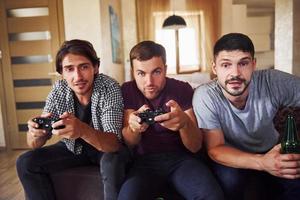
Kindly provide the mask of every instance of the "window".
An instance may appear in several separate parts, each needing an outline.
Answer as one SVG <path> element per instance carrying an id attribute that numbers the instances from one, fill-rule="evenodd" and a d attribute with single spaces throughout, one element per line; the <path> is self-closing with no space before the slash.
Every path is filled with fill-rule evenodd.
<path id="1" fill-rule="evenodd" d="M 154 14 L 155 30 L 155 41 L 161 44 L 166 48 L 167 58 L 168 74 L 188 73 L 191 72 L 200 71 L 203 64 L 203 60 L 204 56 L 201 49 L 205 49 L 203 48 L 204 42 L 202 42 L 204 38 L 203 30 L 202 28 L 204 23 L 202 23 L 203 17 L 202 18 L 203 12 L 193 12 L 176 14 L 184 18 L 188 27 L 177 30 L 167 29 L 162 29 L 163 21 L 170 15 L 169 11 L 168 13 L 159 12 Z M 176 33 L 178 37 L 178 41 L 176 43 Z"/>

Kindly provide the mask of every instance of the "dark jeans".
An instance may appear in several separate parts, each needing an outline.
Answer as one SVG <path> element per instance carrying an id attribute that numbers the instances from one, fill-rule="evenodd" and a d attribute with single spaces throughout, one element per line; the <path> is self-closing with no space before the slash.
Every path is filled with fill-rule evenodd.
<path id="1" fill-rule="evenodd" d="M 118 152 L 110 153 L 104 153 L 101 159 L 100 169 L 101 173 L 101 175 L 104 187 L 104 200 L 117 200 L 118 194 L 122 185 L 125 180 L 128 169 L 129 168 L 132 161 L 132 155 L 128 147 L 124 145 L 123 145 Z"/>
<path id="2" fill-rule="evenodd" d="M 196 200 L 200 199 L 211 200 L 223 200 L 223 194 L 217 182 L 207 167 L 198 159 L 194 158 L 191 154 L 183 153 L 162 153 L 158 154 L 141 156 L 136 158 L 126 180 L 122 186 L 118 199 L 121 200 L 153 200 L 160 195 L 163 190 L 169 185 L 175 188 L 175 190 L 187 200 Z"/>
<path id="3" fill-rule="evenodd" d="M 94 164 L 98 166 L 103 152 L 100 152 L 91 146 L 87 144 L 83 145 L 83 150 L 82 154 L 78 155 L 74 154 L 68 150 L 63 142 L 58 142 L 58 143 L 33 150 L 31 150 L 21 155 L 17 160 L 16 166 L 18 175 L 21 182 L 25 191 L 28 200 L 52 200 L 56 199 L 54 190 L 52 182 L 49 175 L 56 172 L 71 168 L 76 167 Z"/>
<path id="4" fill-rule="evenodd" d="M 293 180 L 276 177 L 266 172 L 256 171 L 255 170 L 239 169 L 228 167 L 211 161 L 212 169 L 224 192 L 226 200 L 243 200 L 245 192 L 249 186 L 249 180 L 254 181 L 256 186 L 256 192 L 260 192 L 258 199 L 262 199 L 267 200 L 271 199 L 278 200 L 300 200 L 300 179 L 295 179 Z"/>

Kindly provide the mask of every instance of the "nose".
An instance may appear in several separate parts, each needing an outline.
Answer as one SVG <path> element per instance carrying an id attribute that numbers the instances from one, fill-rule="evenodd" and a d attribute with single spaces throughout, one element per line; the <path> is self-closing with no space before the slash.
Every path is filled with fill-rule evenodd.
<path id="1" fill-rule="evenodd" d="M 153 81 L 153 78 L 151 74 L 149 74 L 145 76 L 145 81 L 146 85 L 152 85 Z"/>
<path id="2" fill-rule="evenodd" d="M 78 80 L 82 78 L 82 73 L 80 69 L 76 67 L 74 71 L 74 77 L 77 81 Z"/>
<path id="3" fill-rule="evenodd" d="M 234 76 L 239 76 L 240 74 L 240 69 L 238 65 L 234 65 L 232 68 L 232 70 L 231 75 Z"/>

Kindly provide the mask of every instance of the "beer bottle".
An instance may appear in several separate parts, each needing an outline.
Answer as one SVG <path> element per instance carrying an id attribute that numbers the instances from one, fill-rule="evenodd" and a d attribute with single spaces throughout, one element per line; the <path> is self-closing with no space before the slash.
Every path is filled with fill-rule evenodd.
<path id="1" fill-rule="evenodd" d="M 297 131 L 295 120 L 293 116 L 288 114 L 285 126 L 285 130 L 281 143 L 281 153 L 285 154 L 294 153 L 300 153 L 300 142 Z"/>

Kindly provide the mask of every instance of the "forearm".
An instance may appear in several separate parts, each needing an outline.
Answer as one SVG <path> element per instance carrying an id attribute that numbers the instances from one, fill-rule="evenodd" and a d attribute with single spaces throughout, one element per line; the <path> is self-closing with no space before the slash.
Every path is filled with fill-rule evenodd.
<path id="1" fill-rule="evenodd" d="M 120 146 L 120 142 L 115 133 L 108 133 L 96 130 L 92 128 L 89 129 L 89 130 L 85 132 L 85 134 L 80 137 L 98 150 L 104 152 L 114 152 L 119 150 Z"/>
<path id="2" fill-rule="evenodd" d="M 261 154 L 248 153 L 225 145 L 219 145 L 208 150 L 208 153 L 211 159 L 223 165 L 235 168 L 251 169 L 256 170 L 262 170 L 261 162 L 262 158 L 263 155 Z"/>
<path id="3" fill-rule="evenodd" d="M 138 144 L 140 142 L 141 138 L 141 133 L 135 132 L 133 132 L 129 126 L 127 126 L 123 128 L 122 132 L 125 143 L 129 146 L 134 146 Z"/>
<path id="4" fill-rule="evenodd" d="M 179 130 L 181 139 L 183 143 L 187 149 L 194 153 L 200 150 L 202 146 L 203 136 L 202 132 L 201 131 L 198 127 L 196 127 L 194 123 L 189 119 L 186 123 L 184 127 L 183 127 Z"/>

